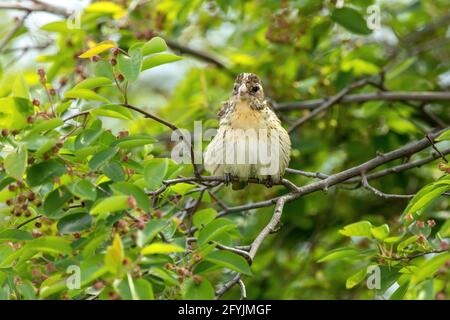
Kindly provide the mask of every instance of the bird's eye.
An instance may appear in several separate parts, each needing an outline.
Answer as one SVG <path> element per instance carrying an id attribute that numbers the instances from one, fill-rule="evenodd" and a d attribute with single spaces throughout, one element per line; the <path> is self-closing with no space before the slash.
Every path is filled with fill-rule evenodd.
<path id="1" fill-rule="evenodd" d="M 238 85 L 235 85 L 233 89 L 234 92 L 237 92 L 238 90 Z"/>
<path id="2" fill-rule="evenodd" d="M 254 93 L 258 92 L 259 88 L 259 86 L 254 86 L 251 88 L 251 92 Z"/>

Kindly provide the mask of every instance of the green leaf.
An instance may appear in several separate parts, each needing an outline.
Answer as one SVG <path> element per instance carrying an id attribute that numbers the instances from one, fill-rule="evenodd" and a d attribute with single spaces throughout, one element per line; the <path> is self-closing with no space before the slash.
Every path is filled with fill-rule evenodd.
<path id="1" fill-rule="evenodd" d="M 174 253 L 183 252 L 186 250 L 185 249 L 175 244 L 164 243 L 160 242 L 162 243 L 153 243 L 145 247 L 141 250 L 141 254 L 143 255 L 160 254 L 167 254 Z"/>
<path id="2" fill-rule="evenodd" d="M 67 215 L 63 217 L 58 221 L 57 226 L 58 231 L 64 234 L 79 232 L 83 231 L 90 228 L 92 224 L 92 220 L 93 220 L 91 215 L 85 212 L 78 212 Z"/>
<path id="3" fill-rule="evenodd" d="M 68 242 L 60 237 L 52 236 L 44 236 L 46 237 L 41 237 L 33 240 L 27 243 L 23 248 L 30 249 L 40 252 L 52 253 L 57 254 L 63 254 L 68 255 L 72 253 L 72 249 Z"/>
<path id="4" fill-rule="evenodd" d="M 403 298 L 407 291 L 409 287 L 410 282 L 409 281 L 405 281 L 404 283 L 400 285 L 397 289 L 389 298 L 389 300 L 400 300 Z"/>
<path id="5" fill-rule="evenodd" d="M 143 60 L 142 65 L 141 71 L 142 71 L 161 65 L 177 61 L 183 59 L 182 57 L 171 54 L 158 54 L 149 57 Z"/>
<path id="6" fill-rule="evenodd" d="M 105 266 L 111 273 L 116 274 L 120 273 L 122 266 L 124 258 L 124 254 L 123 245 L 120 236 L 117 234 L 115 234 L 112 244 L 112 245 L 107 248 L 104 260 Z"/>
<path id="7" fill-rule="evenodd" d="M 318 261 L 320 263 L 326 262 L 343 259 L 346 258 L 353 258 L 359 255 L 359 253 L 356 249 L 352 248 L 344 247 L 346 248 L 342 248 L 336 249 L 332 251 Z"/>
<path id="8" fill-rule="evenodd" d="M 6 229 L 8 230 L 1 231 L 0 234 L 0 241 L 17 241 L 32 240 L 34 239 L 32 235 L 28 232 L 22 230 L 12 229 Z"/>
<path id="9" fill-rule="evenodd" d="M 202 279 L 200 283 L 196 284 L 192 278 L 191 278 L 184 281 L 182 287 L 182 293 L 183 299 L 188 300 L 213 300 L 215 297 L 215 292 L 213 287 L 211 283 L 206 279 Z"/>
<path id="10" fill-rule="evenodd" d="M 423 188 L 418 192 L 416 194 L 410 201 L 408 205 L 405 209 L 402 215 L 402 220 L 408 214 L 414 215 L 412 217 L 417 217 L 422 211 L 424 209 L 433 201 L 439 197 L 445 192 L 450 189 L 450 184 L 440 184 L 438 179 L 438 181 L 428 185 Z"/>
<path id="11" fill-rule="evenodd" d="M 36 122 L 32 128 L 27 136 L 32 134 L 43 133 L 41 132 L 52 130 L 64 124 L 63 120 L 59 118 L 55 118 L 51 119 L 47 119 Z"/>
<path id="12" fill-rule="evenodd" d="M 17 129 L 21 129 L 28 125 L 26 117 L 33 114 L 33 107 L 30 101 L 27 99 L 16 97 L 7 97 L 5 98 L 0 98 L 0 128 L 3 128 L 12 130 Z"/>
<path id="13" fill-rule="evenodd" d="M 217 211 L 211 208 L 207 208 L 207 209 L 200 210 L 195 213 L 193 219 L 193 224 L 198 228 L 199 228 L 208 224 L 211 222 L 215 219 L 217 215 Z"/>
<path id="14" fill-rule="evenodd" d="M 125 175 L 124 171 L 122 167 L 118 161 L 111 161 L 103 167 L 102 172 L 109 178 L 113 181 L 121 181 L 125 180 Z"/>
<path id="15" fill-rule="evenodd" d="M 402 252 L 405 248 L 412 244 L 417 242 L 418 236 L 416 235 L 414 235 L 403 241 L 398 244 L 397 249 L 398 252 Z"/>
<path id="16" fill-rule="evenodd" d="M 127 182 L 116 182 L 110 186 L 111 190 L 112 190 L 116 193 L 117 193 L 134 197 L 139 207 L 145 211 L 149 210 L 150 203 L 149 202 L 149 198 L 141 188 L 131 183 Z"/>
<path id="17" fill-rule="evenodd" d="M 79 55 L 79 58 L 90 58 L 103 52 L 112 48 L 116 47 L 116 45 L 114 41 L 107 40 L 97 44 L 97 45 L 86 51 L 83 54 Z"/>
<path id="18" fill-rule="evenodd" d="M 104 86 L 111 85 L 112 83 L 111 79 L 107 77 L 96 77 L 92 78 L 88 78 L 84 80 L 83 80 L 74 86 L 73 89 L 91 89 Z"/>
<path id="19" fill-rule="evenodd" d="M 210 262 L 227 268 L 246 275 L 252 275 L 251 270 L 246 260 L 241 256 L 232 252 L 228 251 L 213 251 L 205 257 L 205 260 Z"/>
<path id="20" fill-rule="evenodd" d="M 59 177 L 65 173 L 66 169 L 64 165 L 60 162 L 56 160 L 49 160 L 34 165 L 30 167 L 27 173 L 27 182 L 30 187 L 41 185 L 49 182 L 53 182 L 54 178 Z"/>
<path id="21" fill-rule="evenodd" d="M 64 98 L 69 99 L 83 99 L 88 100 L 99 101 L 107 103 L 109 103 L 108 99 L 100 95 L 89 89 L 73 89 L 66 91 L 64 94 Z"/>
<path id="22" fill-rule="evenodd" d="M 225 218 L 219 218 L 207 224 L 199 233 L 198 238 L 198 245 L 200 246 L 209 242 L 229 231 L 236 228 L 236 226 L 232 221 Z"/>
<path id="23" fill-rule="evenodd" d="M 372 236 L 371 230 L 372 226 L 370 222 L 366 221 L 361 221 L 346 226 L 338 232 L 343 235 L 351 237 L 352 236 L 359 236 L 371 238 Z"/>
<path id="24" fill-rule="evenodd" d="M 166 42 L 160 37 L 154 37 L 143 45 L 142 50 L 142 52 L 143 56 L 144 56 L 161 52 L 169 50 L 168 49 Z"/>
<path id="25" fill-rule="evenodd" d="M 135 81 L 138 77 L 141 70 L 142 60 L 142 53 L 140 48 L 131 48 L 129 51 L 129 57 L 125 55 L 119 55 L 117 59 L 118 63 L 118 67 L 120 71 L 129 82 Z"/>
<path id="26" fill-rule="evenodd" d="M 132 112 L 127 108 L 124 107 L 120 105 L 112 104 L 107 104 L 109 105 L 104 105 L 99 107 L 99 108 L 92 110 L 91 113 L 94 116 L 99 116 L 115 118 L 119 119 L 130 120 L 134 119 Z"/>
<path id="27" fill-rule="evenodd" d="M 367 272 L 366 268 L 364 268 L 360 270 L 359 271 L 348 278 L 347 277 L 346 284 L 346 288 L 349 289 L 350 289 L 354 287 L 358 284 L 365 279 Z"/>
<path id="28" fill-rule="evenodd" d="M 91 170 L 96 170 L 110 160 L 115 156 L 117 152 L 116 148 L 109 147 L 101 151 L 93 156 L 89 162 L 89 166 Z"/>
<path id="29" fill-rule="evenodd" d="M 14 97 L 25 98 L 23 99 L 28 99 L 30 98 L 29 87 L 22 74 L 19 74 L 16 78 L 14 83 L 13 86 L 12 92 Z"/>
<path id="30" fill-rule="evenodd" d="M 154 190 L 161 186 L 163 180 L 167 172 L 168 167 L 168 163 L 167 159 L 161 158 L 156 158 L 158 159 L 153 159 L 149 161 L 146 165 L 144 169 L 144 178 L 147 184 L 147 186 L 150 190 Z"/>
<path id="31" fill-rule="evenodd" d="M 91 200 L 95 200 L 97 195 L 96 188 L 92 183 L 87 180 L 83 179 L 75 181 L 69 188 L 72 193 L 72 194 L 82 199 Z"/>
<path id="32" fill-rule="evenodd" d="M 144 279 L 133 279 L 129 276 L 127 280 L 123 279 L 117 287 L 118 292 L 123 300 L 154 300 L 154 296 L 153 289 L 151 283 Z"/>
<path id="33" fill-rule="evenodd" d="M 163 220 L 152 220 L 146 224 L 144 230 L 142 231 L 142 235 L 141 246 L 153 240 L 159 232 L 160 232 L 167 226 L 167 222 Z"/>
<path id="34" fill-rule="evenodd" d="M 26 148 L 20 147 L 17 152 L 11 153 L 5 158 L 4 163 L 4 167 L 7 173 L 12 177 L 18 180 L 22 180 L 22 178 L 25 172 L 27 165 L 28 154 Z"/>
<path id="35" fill-rule="evenodd" d="M 450 253 L 446 253 L 444 254 L 440 254 L 433 257 L 434 258 L 424 260 L 415 273 L 412 277 L 411 282 L 412 285 L 415 285 L 428 278 L 434 276 L 439 270 L 450 258 Z"/>
<path id="36" fill-rule="evenodd" d="M 356 34 L 364 35 L 368 35 L 373 31 L 368 28 L 367 23 L 363 16 L 357 11 L 353 9 L 348 7 L 340 8 L 334 10 L 331 15 L 331 19 L 345 28 L 349 31 Z"/>
<path id="37" fill-rule="evenodd" d="M 76 149 L 80 149 L 91 145 L 100 138 L 100 137 L 103 133 L 104 132 L 100 129 L 86 129 L 81 132 L 76 138 L 74 144 Z"/>
<path id="38" fill-rule="evenodd" d="M 129 135 L 131 136 L 124 137 L 117 140 L 111 145 L 126 149 L 138 147 L 149 144 L 151 144 L 158 141 L 156 139 L 150 136 L 146 135 Z"/>
<path id="39" fill-rule="evenodd" d="M 95 205 L 91 211 L 91 214 L 94 215 L 107 213 L 124 210 L 128 208 L 129 207 L 128 202 L 128 196 L 124 195 L 120 195 L 118 196 L 113 196 L 106 198 L 103 199 Z"/>
<path id="40" fill-rule="evenodd" d="M 450 130 L 448 130 L 446 131 L 439 136 L 436 140 L 437 141 L 439 141 L 450 140 Z"/>
<path id="41" fill-rule="evenodd" d="M 390 230 L 388 225 L 386 224 L 384 224 L 378 227 L 372 227 L 371 230 L 372 235 L 377 239 L 382 241 L 389 236 L 389 234 Z"/>
<path id="42" fill-rule="evenodd" d="M 52 216 L 53 215 L 57 212 L 72 198 L 72 194 L 69 191 L 67 187 L 63 186 L 61 187 L 56 189 L 49 193 L 45 198 L 43 207 L 46 215 L 48 216 Z"/>
<path id="43" fill-rule="evenodd" d="M 97 62 L 96 61 L 94 68 L 94 72 L 96 76 L 100 77 L 104 77 L 110 79 L 111 82 L 114 81 L 114 76 L 112 64 L 106 61 L 101 60 Z"/>

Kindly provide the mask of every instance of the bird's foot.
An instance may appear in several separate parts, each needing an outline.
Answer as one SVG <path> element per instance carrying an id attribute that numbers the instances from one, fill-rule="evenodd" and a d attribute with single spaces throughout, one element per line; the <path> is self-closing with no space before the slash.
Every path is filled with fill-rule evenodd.
<path id="1" fill-rule="evenodd" d="M 268 188 L 271 188 L 273 186 L 273 182 L 271 176 L 267 176 L 264 181 L 264 185 Z"/>
<path id="2" fill-rule="evenodd" d="M 229 185 L 232 181 L 232 177 L 231 173 L 225 173 L 224 177 L 224 181 L 225 185 Z"/>

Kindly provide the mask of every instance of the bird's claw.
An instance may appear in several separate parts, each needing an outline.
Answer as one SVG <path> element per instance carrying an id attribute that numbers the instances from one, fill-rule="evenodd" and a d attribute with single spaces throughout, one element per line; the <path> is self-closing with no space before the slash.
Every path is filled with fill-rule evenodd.
<path id="1" fill-rule="evenodd" d="M 273 182 L 271 176 L 267 176 L 264 182 L 264 183 L 267 188 L 271 188 L 273 186 Z"/>
<path id="2" fill-rule="evenodd" d="M 229 185 L 232 181 L 232 177 L 231 173 L 225 173 L 224 177 L 224 181 L 225 185 Z"/>

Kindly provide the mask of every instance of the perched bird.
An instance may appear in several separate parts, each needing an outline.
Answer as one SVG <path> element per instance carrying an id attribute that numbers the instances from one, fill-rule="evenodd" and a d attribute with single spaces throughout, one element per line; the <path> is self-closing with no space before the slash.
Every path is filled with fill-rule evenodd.
<path id="1" fill-rule="evenodd" d="M 249 179 L 256 179 L 265 183 L 268 187 L 280 181 L 290 160 L 291 144 L 289 136 L 266 98 L 259 77 L 251 73 L 240 73 L 235 80 L 233 92 L 229 100 L 225 102 L 218 114 L 220 123 L 217 133 L 208 146 L 205 152 L 204 159 L 205 169 L 215 176 L 224 176 L 227 182 L 231 182 L 234 190 L 242 189 L 247 183 Z"/>

